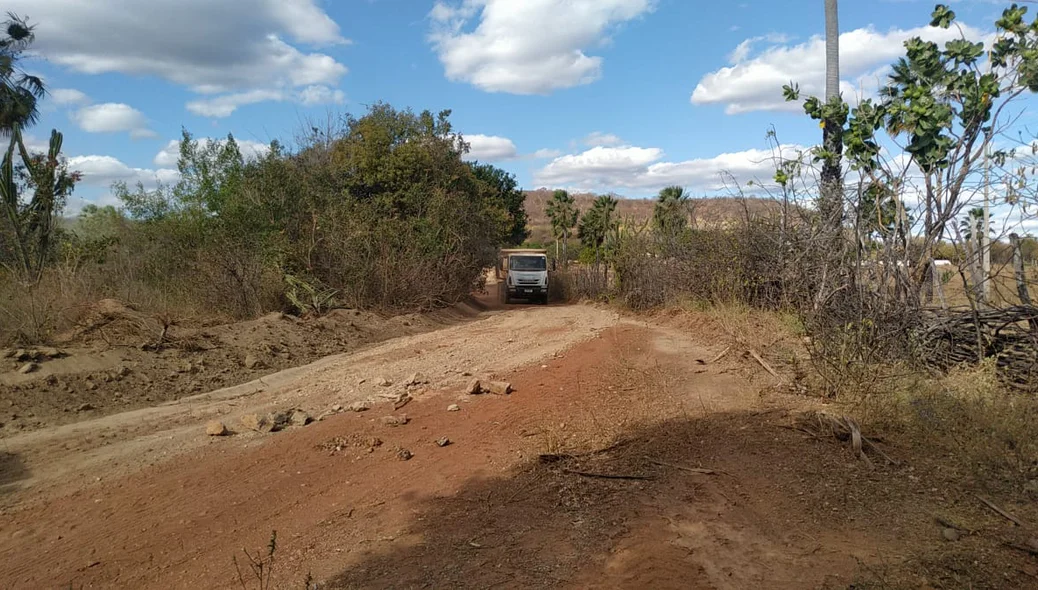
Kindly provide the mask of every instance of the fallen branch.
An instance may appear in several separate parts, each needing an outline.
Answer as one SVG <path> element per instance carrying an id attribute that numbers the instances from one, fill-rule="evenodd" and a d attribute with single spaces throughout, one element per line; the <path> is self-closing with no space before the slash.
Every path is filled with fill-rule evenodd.
<path id="1" fill-rule="evenodd" d="M 1038 557 L 1038 549 L 1024 545 L 1019 544 L 1010 542 L 1003 542 L 1003 545 L 1016 550 L 1030 554 L 1030 555 Z"/>
<path id="2" fill-rule="evenodd" d="M 780 375 L 753 349 L 749 349 L 750 355 L 769 373 L 776 378 L 781 379 Z"/>
<path id="3" fill-rule="evenodd" d="M 696 468 L 673 464 L 647 458 L 646 460 L 651 463 L 657 465 L 676 469 L 692 473 L 708 475 L 715 475 L 719 473 L 730 475 L 722 471 L 704 468 Z"/>
<path id="4" fill-rule="evenodd" d="M 563 469 L 562 472 L 568 474 L 592 478 L 612 479 L 625 480 L 651 480 L 656 479 L 652 476 L 638 475 L 618 475 L 594 473 L 578 471 L 567 469 Z"/>
<path id="5" fill-rule="evenodd" d="M 709 361 L 709 364 L 713 364 L 721 359 L 729 353 L 731 349 L 731 345 L 730 347 L 725 348 L 722 352 L 715 357 Z"/>
<path id="6" fill-rule="evenodd" d="M 1017 518 L 996 505 L 994 503 L 978 494 L 974 494 L 976 498 L 988 507 L 1000 515 L 1014 523 L 1017 526 L 1024 527 L 1024 524 Z"/>

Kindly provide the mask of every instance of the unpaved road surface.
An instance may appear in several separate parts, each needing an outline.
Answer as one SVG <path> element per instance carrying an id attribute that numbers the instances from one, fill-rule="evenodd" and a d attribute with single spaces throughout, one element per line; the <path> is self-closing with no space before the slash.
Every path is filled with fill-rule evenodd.
<path id="1" fill-rule="evenodd" d="M 895 467 L 866 468 L 839 444 L 789 429 L 792 411 L 810 404 L 783 394 L 772 377 L 733 354 L 711 364 L 725 344 L 672 323 L 624 320 L 615 311 L 587 306 L 514 307 L 428 334 L 404 337 L 235 388 L 180 400 L 174 403 L 7 438 L 0 520 L 0 588 L 240 588 L 235 558 L 249 581 L 243 548 L 256 556 L 277 531 L 272 588 L 301 588 L 308 573 L 323 588 L 846 588 L 853 583 L 906 580 L 906 587 L 957 587 L 925 569 L 937 559 L 927 549 L 938 540 L 931 517 L 955 499 L 934 492 L 934 481 L 907 477 Z M 239 417 L 251 412 L 301 407 L 316 416 L 332 406 L 363 400 L 376 402 L 369 411 L 336 413 L 308 426 L 267 434 L 241 431 Z M 516 390 L 509 396 L 463 394 L 467 376 L 510 381 Z M 415 399 L 396 411 L 388 401 L 415 372 L 428 385 L 410 389 Z M 998 587 L 1027 587 L 1032 578 L 1010 567 L 991 572 Z M 206 437 L 203 425 L 216 417 L 240 432 L 228 437 Z M 967 513 L 977 527 L 1005 525 L 980 513 Z M 382 418 L 405 415 L 407 424 L 388 426 Z"/>

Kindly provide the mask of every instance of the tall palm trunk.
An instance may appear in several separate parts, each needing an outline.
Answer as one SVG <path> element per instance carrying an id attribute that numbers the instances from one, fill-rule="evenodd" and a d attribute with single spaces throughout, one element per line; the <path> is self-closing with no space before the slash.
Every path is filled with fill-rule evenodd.
<path id="1" fill-rule="evenodd" d="M 826 62 L 826 85 L 825 92 L 827 113 L 823 121 L 823 148 L 825 152 L 820 178 L 820 191 L 818 204 L 824 248 L 822 257 L 821 284 L 816 296 L 815 304 L 816 309 L 836 287 L 832 282 L 840 280 L 841 273 L 836 269 L 840 264 L 843 209 L 842 156 L 842 121 L 836 117 L 840 102 L 839 41 L 839 32 L 837 0 L 825 0 Z"/>
<path id="2" fill-rule="evenodd" d="M 839 121 L 825 120 L 823 128 L 823 146 L 828 156 L 824 161 L 821 176 L 821 193 L 820 212 L 827 230 L 835 237 L 840 231 L 842 212 L 842 173 L 841 169 L 842 149 L 842 126 Z M 825 94 L 826 102 L 831 104 L 840 99 L 839 38 L 839 30 L 837 0 L 825 0 L 826 60 L 826 80 Z"/>

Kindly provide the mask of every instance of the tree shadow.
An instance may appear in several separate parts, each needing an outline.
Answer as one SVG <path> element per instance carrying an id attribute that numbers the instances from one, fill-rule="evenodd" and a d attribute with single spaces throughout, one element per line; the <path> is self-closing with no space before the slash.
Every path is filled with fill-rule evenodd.
<path id="1" fill-rule="evenodd" d="M 781 588 L 845 587 L 858 567 L 857 554 L 841 538 L 848 522 L 843 514 L 834 519 L 828 507 L 816 516 L 805 502 L 827 502 L 821 496 L 833 492 L 816 484 L 819 465 L 831 481 L 854 476 L 854 470 L 831 470 L 832 463 L 847 462 L 847 455 L 827 445 L 769 423 L 772 417 L 751 413 L 714 415 L 703 419 L 677 419 L 633 429 L 608 448 L 584 453 L 542 455 L 499 478 L 469 480 L 456 494 L 420 501 L 409 526 L 389 544 L 359 542 L 348 567 L 321 588 L 421 588 L 602 587 L 677 588 L 758 587 Z M 795 535 L 788 529 L 791 518 L 802 525 Z M 818 542 L 825 543 L 827 551 L 818 551 Z"/>

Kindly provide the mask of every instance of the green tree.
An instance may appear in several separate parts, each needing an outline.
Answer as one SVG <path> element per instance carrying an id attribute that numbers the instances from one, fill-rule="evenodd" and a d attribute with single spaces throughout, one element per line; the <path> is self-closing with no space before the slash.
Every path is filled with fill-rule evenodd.
<path id="1" fill-rule="evenodd" d="M 546 212 L 551 224 L 553 237 L 556 242 L 556 258 L 558 258 L 558 252 L 560 241 L 562 245 L 562 259 L 564 264 L 568 263 L 568 243 L 572 235 L 572 230 L 577 224 L 579 212 L 572 196 L 566 190 L 555 190 L 552 197 L 546 205 Z"/>
<path id="2" fill-rule="evenodd" d="M 606 245 L 606 240 L 615 229 L 617 225 L 614 215 L 618 202 L 615 198 L 609 195 L 602 195 L 597 198 L 590 209 L 581 217 L 578 228 L 578 236 L 584 248 L 594 251 L 596 266 L 601 264 L 603 250 Z"/>
<path id="3" fill-rule="evenodd" d="M 811 96 L 804 101 L 805 112 L 828 126 L 832 120 L 841 123 L 846 160 L 869 183 L 895 184 L 897 174 L 883 166 L 880 132 L 886 132 L 892 143 L 902 144 L 909 159 L 922 173 L 922 239 L 912 264 L 916 294 L 930 286 L 929 264 L 935 245 L 968 202 L 963 189 L 981 168 L 988 153 L 994 161 L 1004 160 L 1006 153 L 990 150 L 994 136 L 1016 115 L 1008 106 L 1024 93 L 1038 91 L 1038 21 L 1026 22 L 1027 8 L 1015 4 L 1005 9 L 995 24 L 994 40 L 989 47 L 961 36 L 942 45 L 916 37 L 905 41 L 906 55 L 893 64 L 892 71 L 878 101 L 863 100 L 845 117 L 844 111 Z M 931 26 L 949 29 L 955 24 L 956 15 L 949 7 L 938 4 L 932 14 Z M 794 85 L 784 89 L 787 100 L 797 100 L 800 94 Z M 900 194 L 896 191 L 891 194 L 899 211 L 904 211 Z"/>
<path id="4" fill-rule="evenodd" d="M 35 40 L 34 27 L 29 25 L 24 18 L 8 13 L 8 19 L 2 23 L 3 31 L 0 35 L 0 131 L 9 132 L 15 128 L 27 127 L 35 123 L 39 117 L 38 101 L 44 97 L 46 92 L 44 83 L 39 77 L 28 74 L 20 65 L 24 53 Z"/>
<path id="5" fill-rule="evenodd" d="M 505 245 L 515 246 L 523 243 L 530 235 L 527 225 L 528 218 L 525 209 L 525 194 L 518 185 L 515 176 L 502 169 L 489 164 L 472 163 L 471 166 L 476 178 L 488 185 L 492 193 L 491 200 L 498 201 L 508 214 L 508 223 L 503 241 Z"/>
<path id="6" fill-rule="evenodd" d="M 658 237 L 668 246 L 673 246 L 675 242 L 688 228 L 688 209 L 689 195 L 681 186 L 671 186 L 663 189 L 659 192 L 653 211 L 653 227 Z"/>

